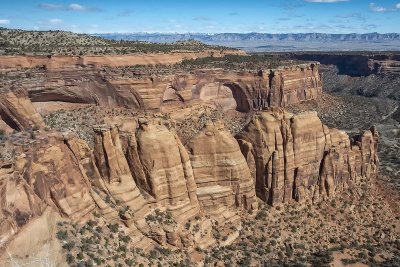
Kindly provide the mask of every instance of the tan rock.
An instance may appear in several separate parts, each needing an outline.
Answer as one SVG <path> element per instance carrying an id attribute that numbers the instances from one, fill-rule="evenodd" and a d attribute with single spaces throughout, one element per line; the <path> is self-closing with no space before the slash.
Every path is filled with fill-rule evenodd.
<path id="1" fill-rule="evenodd" d="M 32 128 L 44 128 L 44 123 L 42 117 L 38 114 L 24 90 L 18 90 L 14 92 L 9 91 L 0 93 L 0 118 L 2 119 L 0 125 L 0 129 L 5 128 L 4 130 L 9 131 L 10 128 L 21 131 L 26 130 Z M 4 121 L 9 127 L 4 126 Z"/>
<path id="2" fill-rule="evenodd" d="M 224 110 L 237 110 L 245 112 L 253 110 L 263 110 L 270 107 L 282 107 L 320 97 L 322 90 L 322 85 L 318 63 L 311 64 L 304 64 L 270 70 L 264 70 L 257 73 L 225 71 L 216 69 L 196 71 L 192 73 L 182 73 L 157 75 L 140 74 L 127 78 L 122 73 L 103 72 L 99 65 L 93 64 L 89 69 L 75 68 L 67 68 L 64 72 L 47 70 L 43 73 L 38 73 L 34 80 L 30 79 L 22 79 L 15 84 L 16 88 L 21 88 L 27 90 L 32 101 L 44 111 L 54 109 L 51 103 L 55 101 L 68 102 L 76 104 L 94 104 L 111 108 L 118 107 L 150 111 L 161 111 L 165 113 L 178 112 L 182 109 L 195 105 L 203 104 L 220 107 Z M 64 59 L 55 57 L 49 61 L 60 61 L 60 66 L 67 64 L 68 58 Z M 70 58 L 71 62 L 75 62 L 74 56 Z M 101 61 L 101 56 L 95 59 Z M 84 64 L 78 60 L 79 64 Z"/>
<path id="3" fill-rule="evenodd" d="M 376 174 L 378 161 L 377 154 L 377 134 L 374 129 L 365 132 L 360 136 L 355 138 L 354 142 L 342 131 L 328 128 L 322 124 L 315 112 L 307 112 L 295 115 L 279 110 L 259 113 L 255 115 L 250 123 L 237 137 L 251 170 L 256 170 L 256 188 L 257 196 L 271 204 L 286 202 L 295 199 L 299 201 L 308 200 L 318 200 L 325 197 L 330 197 L 347 186 L 362 179 L 369 179 Z"/>
<path id="4" fill-rule="evenodd" d="M 197 193 L 200 202 L 203 208 L 208 212 L 217 213 L 226 209 L 238 208 L 249 209 L 255 208 L 256 202 L 253 179 L 237 142 L 224 127 L 223 123 L 218 122 L 209 124 L 196 136 L 187 143 L 188 149 L 195 179 L 198 188 Z"/>
<path id="5" fill-rule="evenodd" d="M 80 166 L 73 153 L 65 143 L 63 137 L 58 134 L 38 135 L 34 141 L 23 145 L 15 146 L 15 153 L 14 164 L 0 166 L 0 190 L 1 194 L 0 229 L 0 235 L 3 242 L 8 242 L 18 236 L 21 231 L 29 232 L 37 226 L 36 220 L 43 220 L 54 225 L 54 221 L 49 221 L 45 218 L 62 217 L 78 221 L 87 219 L 95 208 L 95 203 L 92 199 L 90 185 L 81 172 Z M 55 231 L 51 231 L 45 235 L 52 235 Z M 36 244 L 36 238 L 32 240 L 32 244 Z M 38 241 L 43 237 L 37 237 Z M 46 209 L 48 214 L 44 215 Z"/>
<path id="6" fill-rule="evenodd" d="M 128 153 L 130 161 L 129 162 L 132 170 L 139 185 L 154 198 L 156 202 L 167 208 L 176 215 L 179 221 L 184 221 L 197 214 L 199 210 L 196 192 L 196 185 L 194 181 L 193 174 L 188 155 L 186 151 L 178 137 L 167 129 L 164 125 L 150 123 L 142 123 L 140 129 L 136 135 L 132 134 L 129 141 Z"/>

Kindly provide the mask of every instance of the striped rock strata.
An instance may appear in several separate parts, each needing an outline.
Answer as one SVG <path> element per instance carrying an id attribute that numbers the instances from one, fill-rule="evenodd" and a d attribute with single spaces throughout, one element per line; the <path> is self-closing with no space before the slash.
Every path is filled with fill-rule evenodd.
<path id="1" fill-rule="evenodd" d="M 93 104 L 112 108 L 117 107 L 148 111 L 161 111 L 165 113 L 176 111 L 182 108 L 200 104 L 219 106 L 226 110 L 237 110 L 245 112 L 253 110 L 262 110 L 272 107 L 283 107 L 300 102 L 318 98 L 322 91 L 322 84 L 318 63 L 311 63 L 284 67 L 276 69 L 268 69 L 257 72 L 237 72 L 220 70 L 216 69 L 195 71 L 190 73 L 164 74 L 160 75 L 136 74 L 131 73 L 127 78 L 125 74 L 109 72 L 97 69 L 79 70 L 67 70 L 60 72 L 35 72 L 33 77 L 18 80 L 4 85 L 7 88 L 12 86 L 27 90 L 32 101 L 46 111 L 46 105 L 53 101 L 58 101 L 68 103 Z"/>
<path id="2" fill-rule="evenodd" d="M 378 161 L 377 152 L 377 134 L 374 128 L 350 139 L 345 132 L 329 128 L 323 125 L 315 112 L 307 112 L 296 115 L 281 111 L 257 113 L 248 125 L 237 137 L 238 141 L 251 169 L 255 174 L 257 196 L 271 204 L 287 202 L 293 199 L 300 201 L 310 200 L 315 201 L 328 197 L 332 197 L 335 193 L 362 179 L 367 180 L 372 178 L 377 172 Z"/>
<path id="3" fill-rule="evenodd" d="M 12 129 L 19 131 L 27 130 L 34 128 L 44 128 L 44 123 L 42 118 L 36 110 L 29 99 L 25 90 L 18 89 L 20 90 L 9 91 L 9 90 L 0 91 L 0 129 L 3 129 L 4 131 L 8 131 Z"/>

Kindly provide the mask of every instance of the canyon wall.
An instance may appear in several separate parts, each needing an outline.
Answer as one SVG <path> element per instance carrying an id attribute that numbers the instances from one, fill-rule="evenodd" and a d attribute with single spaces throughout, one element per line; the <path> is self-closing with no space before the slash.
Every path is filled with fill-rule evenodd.
<path id="1" fill-rule="evenodd" d="M 278 68 L 274 70 L 264 70 L 257 73 L 241 72 L 231 72 L 220 70 L 204 70 L 188 73 L 168 74 L 156 76 L 134 74 L 130 77 L 92 70 L 82 70 L 55 72 L 39 72 L 35 78 L 28 78 L 12 83 L 13 88 L 22 88 L 27 91 L 31 100 L 39 103 L 45 107 L 47 102 L 56 101 L 74 103 L 93 104 L 108 107 L 121 107 L 145 111 L 153 111 L 172 112 L 182 108 L 200 104 L 206 104 L 220 107 L 224 110 L 236 110 L 246 112 L 253 110 L 262 110 L 272 107 L 284 107 L 291 104 L 318 98 L 322 92 L 322 84 L 317 63 Z"/>
<path id="2" fill-rule="evenodd" d="M 308 112 L 294 115 L 285 111 L 280 107 L 318 97 L 321 92 L 321 83 L 317 65 L 302 65 L 256 73 L 236 73 L 212 70 L 154 78 L 120 79 L 79 80 L 76 73 L 60 86 L 53 76 L 52 93 L 46 97 L 64 96 L 66 101 L 83 100 L 102 106 L 124 106 L 140 110 L 175 111 L 187 104 L 206 104 L 254 112 L 245 127 L 237 136 L 232 136 L 221 121 L 212 121 L 183 144 L 176 133 L 176 123 L 165 116 L 141 113 L 125 118 L 108 118 L 108 124 L 93 127 L 94 147 L 70 133 L 59 133 L 46 128 L 41 117 L 29 99 L 40 100 L 37 87 L 30 91 L 23 87 L 2 91 L 0 95 L 1 128 L 5 137 L 1 136 L 0 171 L 0 243 L 0 260 L 9 257 L 5 247 L 16 257 L 41 253 L 45 245 L 56 243 L 57 222 L 62 220 L 74 223 L 81 223 L 100 218 L 107 223 L 118 223 L 138 248 L 148 249 L 158 244 L 178 248 L 206 248 L 215 244 L 229 245 L 236 239 L 242 226 L 241 217 L 257 213 L 259 200 L 275 205 L 294 201 L 312 203 L 333 197 L 340 192 L 374 178 L 378 169 L 377 145 L 378 135 L 374 128 L 351 138 L 344 132 L 323 125 L 315 112 Z M 98 89 L 91 91 L 76 84 L 77 80 L 83 83 L 98 83 Z M 215 226 L 223 240 L 214 237 Z M 27 243 L 33 233 L 42 233 Z M 68 98 L 64 89 L 71 85 Z M 126 96 L 135 88 L 132 98 Z M 118 98 L 113 98 L 118 87 Z"/>
<path id="3" fill-rule="evenodd" d="M 372 129 L 350 139 L 346 133 L 323 125 L 315 112 L 308 112 L 295 115 L 280 110 L 272 113 L 268 112 L 256 114 L 253 119 L 237 137 L 243 153 L 247 159 L 250 168 L 255 174 L 257 196 L 271 204 L 277 204 L 287 202 L 293 199 L 297 201 L 304 201 L 309 200 L 318 201 L 327 197 L 331 197 L 349 186 L 362 180 L 369 180 L 376 175 L 378 166 L 377 145 L 378 134 Z"/>
<path id="4" fill-rule="evenodd" d="M 380 59 L 371 59 L 368 61 L 368 65 L 371 70 L 372 73 L 377 74 L 385 74 L 389 73 L 398 74 L 400 73 L 400 56 L 396 57 L 398 58 L 388 59 L 384 59 L 378 60 Z"/>
<path id="5" fill-rule="evenodd" d="M 94 55 L 76 56 L 49 55 L 47 56 L 24 56 L 20 55 L 12 56 L 0 56 L 0 72 L 18 69 L 41 67 L 50 71 L 60 71 L 70 69 L 80 69 L 90 67 L 120 67 L 138 65 L 174 64 L 180 62 L 185 59 L 192 59 L 211 56 L 220 57 L 230 54 L 246 54 L 242 51 L 238 50 L 225 50 L 221 51 L 217 50 L 205 50 L 207 51 L 195 52 L 184 52 L 143 54 L 121 55 L 104 55 L 98 56 Z"/>
<path id="6" fill-rule="evenodd" d="M 314 53 L 310 54 L 306 53 L 300 53 L 290 54 L 289 57 L 298 60 L 306 60 L 317 61 L 325 65 L 334 65 L 337 67 L 339 75 L 347 75 L 352 77 L 367 76 L 373 74 L 378 74 L 399 73 L 400 69 L 400 55 L 391 52 L 371 53 L 370 54 L 359 52 L 361 53 L 355 53 L 351 52 L 345 53 L 337 53 L 333 52 L 331 53 Z"/>
<path id="7" fill-rule="evenodd" d="M 4 90 L 0 91 L 0 129 L 3 129 L 5 131 L 9 131 L 12 129 L 20 131 L 26 130 L 34 128 L 44 128 L 44 123 L 42 118 L 36 110 L 29 99 L 25 90 L 20 89 L 18 90 Z"/>

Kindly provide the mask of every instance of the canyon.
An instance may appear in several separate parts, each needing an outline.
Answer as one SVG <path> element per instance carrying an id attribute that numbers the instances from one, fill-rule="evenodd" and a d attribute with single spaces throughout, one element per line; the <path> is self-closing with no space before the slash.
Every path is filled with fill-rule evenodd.
<path id="1" fill-rule="evenodd" d="M 70 63 L 59 64 L 60 71 L 49 69 L 32 69 L 28 76 L 16 80 L 12 77 L 18 73 L 14 69 L 19 63 L 3 72 L 5 78 L 2 87 L 7 88 L 13 87 L 23 89 L 29 96 L 32 102 L 37 103 L 37 107 L 44 109 L 54 101 L 69 103 L 92 104 L 108 107 L 119 107 L 137 109 L 144 111 L 161 111 L 165 112 L 189 107 L 200 103 L 220 106 L 224 109 L 231 109 L 246 112 L 253 110 L 261 110 L 271 107 L 283 107 L 290 104 L 317 98 L 323 89 L 317 63 L 302 64 L 255 72 L 231 72 L 223 70 L 197 70 L 190 73 L 175 73 L 155 76 L 133 71 L 124 72 L 104 67 L 90 66 L 83 70 Z M 125 61 L 130 62 L 130 57 Z"/>
<path id="2" fill-rule="evenodd" d="M 312 62 L 250 72 L 235 72 L 218 69 L 193 70 L 189 73 L 150 74 L 121 69 L 121 64 L 154 64 L 146 56 L 138 61 L 129 56 L 120 60 L 98 57 L 94 58 L 40 58 L 32 60 L 20 59 L 7 61 L 0 92 L 0 128 L 1 132 L 0 185 L 1 191 L 0 234 L 1 240 L 0 258 L 5 262 L 23 260 L 26 255 L 45 256 L 50 247 L 57 266 L 66 266 L 64 253 L 68 249 L 67 260 L 72 252 L 82 255 L 80 260 L 91 260 L 90 252 L 76 249 L 85 247 L 84 231 L 93 230 L 92 225 L 118 235 L 133 252 L 167 247 L 173 251 L 183 249 L 195 255 L 199 251 L 217 247 L 230 247 L 245 229 L 244 218 L 254 218 L 266 204 L 276 207 L 308 204 L 313 205 L 334 199 L 343 192 L 356 189 L 363 184 L 373 183 L 378 173 L 378 133 L 374 127 L 353 136 L 323 124 L 315 112 L 292 113 L 285 111 L 285 107 L 321 99 L 323 87 L 318 62 Z M 85 118 L 84 111 L 99 106 L 99 112 L 108 110 L 107 116 L 101 113 L 102 120 L 95 124 L 89 124 L 92 143 L 83 140 L 70 130 L 60 132 L 49 127 L 42 117 L 65 108 Z M 184 139 L 180 133 L 181 125 L 194 110 L 208 107 L 221 113 L 221 119 L 206 119 L 200 123 L 201 116 L 194 117 L 195 130 Z M 236 134 L 232 134 L 224 119 L 234 114 L 247 115 Z M 111 241 L 97 234 L 97 247 L 107 247 Z M 81 245 L 69 247 L 71 235 L 83 237 L 72 242 Z M 107 262 L 114 265 L 120 263 L 120 259 L 108 257 Z M 72 127 L 73 121 L 65 120 L 59 123 Z M 76 232 L 80 225 L 89 225 L 83 232 Z M 136 263 L 149 264 L 141 255 Z M 194 262 L 206 261 L 199 256 Z"/>

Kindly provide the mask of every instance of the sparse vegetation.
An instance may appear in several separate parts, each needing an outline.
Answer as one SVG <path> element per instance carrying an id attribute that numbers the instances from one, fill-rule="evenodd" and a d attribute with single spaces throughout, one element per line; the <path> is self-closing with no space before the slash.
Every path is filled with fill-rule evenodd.
<path id="1" fill-rule="evenodd" d="M 229 49 L 225 47 L 207 45 L 196 41 L 183 41 L 170 44 L 166 43 L 154 43 L 134 41 L 110 40 L 85 34 L 80 34 L 62 31 L 30 31 L 0 28 L 0 55 L 19 55 L 24 54 L 47 55 L 108 55 L 112 54 L 121 55 L 136 53 L 167 53 L 181 51 L 191 51 L 196 52 L 203 51 L 207 49 L 213 49 L 221 51 Z"/>

